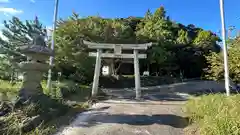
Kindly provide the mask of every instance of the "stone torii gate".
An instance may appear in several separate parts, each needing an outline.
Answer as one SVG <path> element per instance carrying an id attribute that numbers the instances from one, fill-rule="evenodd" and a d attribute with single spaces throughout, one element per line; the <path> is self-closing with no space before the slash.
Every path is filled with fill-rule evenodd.
<path id="1" fill-rule="evenodd" d="M 96 61 L 94 75 L 92 90 L 92 96 L 96 96 L 98 92 L 98 88 L 101 64 L 101 59 L 104 58 L 120 58 L 124 59 L 128 58 L 133 58 L 134 60 L 134 67 L 135 81 L 136 99 L 142 98 L 141 97 L 141 87 L 140 80 L 139 63 L 139 59 L 144 59 L 148 56 L 145 54 L 139 54 L 139 50 L 147 50 L 148 47 L 152 46 L 152 43 L 140 44 L 115 44 L 101 43 L 97 43 L 85 41 L 82 42 L 86 45 L 87 45 L 89 49 L 95 49 L 98 51 L 96 52 L 90 52 L 89 55 L 90 56 L 96 57 Z M 103 53 L 102 50 L 105 49 L 114 49 L 114 53 Z M 122 50 L 133 50 L 134 53 L 132 54 L 122 53 Z"/>

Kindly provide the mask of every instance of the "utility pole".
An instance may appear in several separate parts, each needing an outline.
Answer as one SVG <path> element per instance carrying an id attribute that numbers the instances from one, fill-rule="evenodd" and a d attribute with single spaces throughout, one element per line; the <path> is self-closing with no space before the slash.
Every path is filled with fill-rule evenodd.
<path id="1" fill-rule="evenodd" d="M 59 0 L 55 0 L 54 14 L 53 21 L 52 35 L 51 40 L 51 48 L 54 52 L 55 37 L 56 22 L 57 20 L 58 6 Z M 54 60 L 54 56 L 51 56 L 49 62 L 50 67 L 48 72 L 48 76 L 47 87 L 50 93 L 53 91 L 51 91 L 52 85 L 51 81 L 52 73 L 52 69 Z"/>
<path id="2" fill-rule="evenodd" d="M 230 94 L 229 81 L 229 77 L 228 62 L 228 55 L 227 51 L 226 38 L 226 30 L 225 23 L 224 8 L 224 0 L 220 0 L 220 13 L 221 17 L 222 33 L 222 40 L 223 46 L 224 62 L 224 68 L 225 74 L 224 72 L 225 81 L 225 85 L 226 95 L 229 96 Z"/>

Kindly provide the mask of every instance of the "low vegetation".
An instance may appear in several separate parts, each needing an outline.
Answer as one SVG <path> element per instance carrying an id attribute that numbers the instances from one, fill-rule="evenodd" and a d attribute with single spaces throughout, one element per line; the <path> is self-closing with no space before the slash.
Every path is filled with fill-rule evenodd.
<path id="1" fill-rule="evenodd" d="M 218 94 L 214 95 L 207 95 L 199 97 L 198 97 L 187 102 L 186 106 L 185 111 L 190 118 L 191 122 L 197 123 L 198 129 L 198 133 L 199 131 L 201 135 L 239 135 L 240 133 L 240 118 L 239 120 L 240 112 L 240 95 L 233 95 L 229 97 L 224 96 L 226 95 L 221 94 Z"/>
<path id="2" fill-rule="evenodd" d="M 5 81 L 1 80 L 0 86 L 1 100 L 0 111 L 1 115 L 0 120 L 0 134 L 7 135 L 13 134 L 34 135 L 48 135 L 56 132 L 58 128 L 65 124 L 69 124 L 70 120 L 78 113 L 85 110 L 89 106 L 86 102 L 90 93 L 89 87 L 79 85 L 76 83 L 70 81 L 66 81 L 61 83 L 56 83 L 53 88 L 54 92 L 50 94 L 47 90 L 45 86 L 46 82 L 42 82 L 43 86 L 43 90 L 46 95 L 38 96 L 33 97 L 33 102 L 27 103 L 18 108 L 11 105 L 14 105 L 14 100 L 16 99 L 17 93 L 20 88 L 20 83 L 11 84 L 9 81 Z M 34 129 L 30 126 L 37 125 Z M 72 95 L 75 95 L 74 99 Z"/>

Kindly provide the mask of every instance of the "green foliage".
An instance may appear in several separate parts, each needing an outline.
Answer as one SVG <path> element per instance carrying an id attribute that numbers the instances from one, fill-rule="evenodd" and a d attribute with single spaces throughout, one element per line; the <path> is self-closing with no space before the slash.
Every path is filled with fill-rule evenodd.
<path id="1" fill-rule="evenodd" d="M 61 71 L 66 71 L 61 73 L 67 77 L 83 83 L 91 83 L 94 71 L 94 65 L 95 61 L 94 58 L 88 57 L 88 50 L 86 46 L 82 42 L 82 40 L 88 40 L 96 42 L 105 42 L 122 43 L 126 43 L 135 41 L 134 32 L 129 24 L 120 20 L 103 19 L 99 17 L 89 17 L 82 19 L 80 19 L 73 15 L 72 17 L 65 21 L 59 22 L 58 28 L 56 32 L 56 68 Z"/>
<path id="2" fill-rule="evenodd" d="M 147 14 L 143 20 L 137 27 L 136 35 L 138 38 L 138 39 L 150 41 L 155 41 L 153 42 L 160 41 L 165 42 L 171 40 L 172 38 L 172 31 L 170 30 L 171 22 L 171 21 L 166 18 L 165 14 L 166 12 L 163 7 L 159 7 L 152 15 L 149 10 L 147 13 Z"/>
<path id="3" fill-rule="evenodd" d="M 164 7 L 160 7 L 152 14 L 149 9 L 143 18 L 132 17 L 111 19 L 103 18 L 96 16 L 92 16 L 84 18 L 78 18 L 78 15 L 75 13 L 67 19 L 59 21 L 56 33 L 56 71 L 59 71 L 63 73 L 64 78 L 72 79 L 82 83 L 83 84 L 88 84 L 92 81 L 95 59 L 87 57 L 89 51 L 86 46 L 82 44 L 82 40 L 86 40 L 96 42 L 119 43 L 139 43 L 154 42 L 153 46 L 147 50 L 148 58 L 142 65 L 148 65 L 151 72 L 159 75 L 170 74 L 179 74 L 180 70 L 184 72 L 186 77 L 200 77 L 202 74 L 202 69 L 206 67 L 204 53 L 210 50 L 216 52 L 216 42 L 218 39 L 216 35 L 208 31 L 205 31 L 192 25 L 185 26 L 172 21 L 166 14 Z M 115 70 L 119 69 L 116 65 L 115 67 L 111 67 L 111 69 Z M 191 68 L 185 65 L 193 65 L 197 65 Z M 117 60 L 113 59 L 112 63 L 116 63 Z M 194 54 L 200 52 L 197 56 Z M 114 70 L 113 74 L 117 72 Z"/>
<path id="4" fill-rule="evenodd" d="M 7 58 L 11 58 L 17 61 L 17 62 L 21 61 L 22 58 L 24 58 L 24 56 L 18 52 L 18 47 L 22 45 L 30 44 L 35 33 L 36 34 L 37 34 L 45 36 L 46 35 L 46 31 L 43 26 L 39 21 L 37 17 L 32 21 L 28 21 L 28 20 L 24 23 L 18 18 L 17 17 L 13 17 L 12 20 L 6 21 L 4 21 L 4 29 L 2 29 L 2 33 L 7 39 L 5 40 L 0 38 L 0 47 L 1 47 L 3 51 L 0 53 L 3 53 L 9 57 Z"/>
<path id="5" fill-rule="evenodd" d="M 184 44 L 185 45 L 190 43 L 190 38 L 189 40 L 188 32 L 183 30 L 182 28 L 179 32 L 178 30 L 178 36 L 176 40 L 177 43 L 180 44 Z"/>
<path id="6" fill-rule="evenodd" d="M 69 124 L 70 120 L 78 113 L 89 106 L 84 103 L 89 95 L 90 92 L 89 87 L 85 87 L 73 82 L 69 81 L 64 81 L 63 83 L 55 84 L 58 88 L 63 89 L 63 87 L 69 96 L 76 95 L 75 99 L 68 98 L 66 99 L 72 101 L 77 99 L 76 103 L 72 105 L 64 101 L 66 97 L 61 98 L 54 96 L 54 100 L 45 95 L 38 96 L 32 97 L 33 102 L 30 103 L 13 110 L 13 112 L 1 117 L 0 122 L 0 134 L 6 135 L 13 134 L 39 135 L 54 134 L 57 130 L 59 128 L 64 124 Z M 10 97 L 17 97 L 17 92 L 20 88 L 20 82 L 13 85 L 8 81 L 4 81 L 0 80 L 0 88 L 1 98 L 0 103 L 10 100 Z M 27 133 L 23 133 L 21 128 L 24 121 L 28 120 L 33 117 L 39 115 L 44 119 L 40 125 L 35 129 Z M 46 92 L 45 86 L 46 82 L 43 82 L 43 88 Z M 2 98 L 4 95 L 4 99 Z"/>
<path id="7" fill-rule="evenodd" d="M 0 79 L 9 79 L 10 81 L 12 69 L 11 67 L 11 64 L 6 57 L 2 56 L 0 56 Z"/>
<path id="8" fill-rule="evenodd" d="M 199 125 L 200 134 L 203 135 L 239 135 L 240 133 L 240 122 L 239 118 L 240 112 L 240 95 L 236 95 L 228 97 L 225 97 L 227 96 L 220 94 L 216 94 L 218 95 L 208 95 L 196 98 L 191 100 L 187 102 L 185 109 L 185 111 L 189 117 L 190 117 L 193 122 L 197 122 Z"/>
<path id="9" fill-rule="evenodd" d="M 0 93 L 8 94 L 6 93 L 16 94 L 21 87 L 21 83 L 19 82 L 14 83 L 16 84 L 11 84 L 10 81 L 8 81 L 0 80 Z"/>
<path id="10" fill-rule="evenodd" d="M 3 35 L 7 38 L 5 39 L 0 38 L 0 46 L 1 52 L 0 65 L 1 63 L 0 70 L 0 78 L 10 80 L 10 78 L 14 80 L 15 75 L 16 76 L 18 68 L 17 69 L 17 64 L 22 61 L 26 60 L 26 56 L 25 56 L 18 51 L 19 47 L 23 45 L 31 44 L 34 34 L 37 34 L 45 36 L 46 35 L 46 31 L 44 26 L 40 23 L 37 17 L 33 20 L 32 21 L 28 20 L 27 19 L 25 23 L 18 18 L 14 16 L 11 20 L 5 21 L 4 22 L 4 28 L 1 30 Z M 5 71 L 5 73 L 1 72 Z"/>
<path id="11" fill-rule="evenodd" d="M 194 44 L 195 45 L 200 48 L 205 50 L 206 51 L 215 49 L 213 45 L 217 42 L 215 41 L 219 41 L 219 38 L 217 37 L 209 31 L 199 31 L 197 36 L 194 40 L 193 42 Z"/>
<path id="12" fill-rule="evenodd" d="M 209 31 L 206 31 L 193 25 L 186 26 L 171 20 L 167 15 L 164 7 L 160 7 L 152 13 L 148 10 L 143 18 L 139 17 L 117 18 L 102 18 L 98 16 L 91 16 L 84 18 L 79 18 L 79 15 L 75 13 L 66 19 L 59 19 L 55 35 L 55 64 L 53 70 L 53 79 L 56 79 L 57 73 L 62 72 L 62 79 L 69 79 L 80 82 L 83 84 L 90 84 L 93 78 L 95 58 L 88 57 L 89 49 L 81 42 L 84 40 L 95 42 L 118 43 L 122 44 L 127 43 L 141 43 L 152 42 L 154 43 L 153 47 L 148 49 L 148 59 L 144 60 L 144 64 L 140 63 L 141 70 L 150 70 L 151 74 L 155 73 L 159 75 L 171 74 L 178 75 L 180 71 L 185 73 L 183 77 L 199 77 L 203 74 L 202 69 L 207 66 L 204 55 L 208 53 L 209 51 L 218 52 L 219 48 L 216 43 L 219 39 L 216 35 Z M 5 41 L 1 39 L 0 44 L 4 51 L 2 52 L 6 55 L 7 61 L 17 64 L 16 63 L 25 59 L 25 57 L 18 53 L 18 46 L 31 41 L 32 33 L 37 33 L 45 36 L 45 29 L 37 18 L 33 21 L 27 21 L 24 23 L 14 16 L 13 19 L 5 22 L 5 28 L 2 32 L 8 39 Z M 121 63 L 121 59 L 112 59 L 111 63 L 113 71 L 115 75 L 122 64 L 119 64 L 120 66 L 114 66 L 117 62 Z M 3 70 L 7 69 L 7 65 L 5 66 L 0 67 Z M 188 65 L 194 65 L 191 69 Z M 13 65 L 10 69 L 15 69 Z M 9 74 L 13 76 L 9 70 Z"/>
<path id="13" fill-rule="evenodd" d="M 206 74 L 206 78 L 210 79 L 219 80 L 223 79 L 224 75 L 224 68 L 223 63 L 224 65 L 223 59 L 223 55 L 222 53 L 218 54 L 213 52 L 206 56 L 208 65 L 209 65 L 207 69 L 205 70 Z M 240 57 L 240 49 L 239 42 L 235 42 L 234 45 L 229 46 L 228 52 L 228 56 L 229 74 L 231 78 L 232 78 L 234 82 L 240 82 L 240 63 L 239 65 Z"/>

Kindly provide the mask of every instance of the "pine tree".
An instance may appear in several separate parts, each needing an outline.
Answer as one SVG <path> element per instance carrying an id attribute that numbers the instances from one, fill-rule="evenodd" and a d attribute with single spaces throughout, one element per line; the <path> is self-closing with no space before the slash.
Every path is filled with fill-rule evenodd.
<path id="1" fill-rule="evenodd" d="M 9 69 L 4 71 L 7 72 L 4 76 L 9 75 L 11 76 L 11 79 L 14 79 L 15 73 L 17 69 L 16 67 L 17 63 L 22 62 L 20 61 L 26 60 L 26 56 L 22 54 L 18 51 L 18 48 L 23 45 L 30 45 L 32 44 L 33 36 L 37 34 L 40 35 L 46 36 L 46 30 L 44 26 L 39 22 L 38 17 L 35 17 L 35 19 L 31 21 L 32 20 L 28 20 L 24 23 L 18 18 L 16 17 L 11 18 L 13 19 L 6 21 L 5 19 L 4 24 L 4 29 L 2 29 L 2 33 L 5 38 L 6 36 L 6 40 L 0 37 L 0 46 L 1 54 L 4 58 L 5 59 L 1 58 L 1 60 L 5 64 L 1 66 L 2 70 L 7 69 Z"/>
<path id="2" fill-rule="evenodd" d="M 12 59 L 18 62 L 22 61 L 25 57 L 24 55 L 18 52 L 18 47 L 22 45 L 27 45 L 27 44 L 31 45 L 33 36 L 36 34 L 46 36 L 46 30 L 44 26 L 39 22 L 38 17 L 34 17 L 36 18 L 32 21 L 28 20 L 24 23 L 18 18 L 17 17 L 13 17 L 11 20 L 7 21 L 5 19 L 4 24 L 5 29 L 2 29 L 2 34 L 8 39 L 6 40 L 0 38 L 0 43 L 1 53 L 8 57 L 10 59 Z"/>

